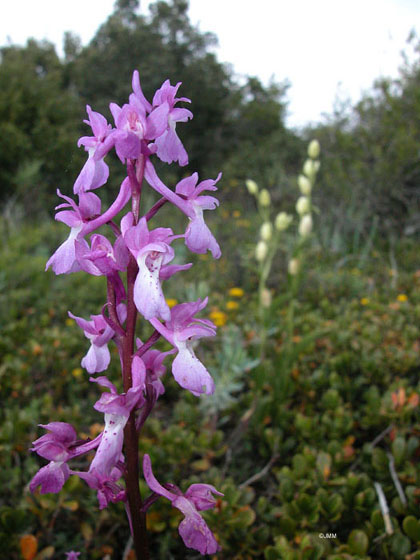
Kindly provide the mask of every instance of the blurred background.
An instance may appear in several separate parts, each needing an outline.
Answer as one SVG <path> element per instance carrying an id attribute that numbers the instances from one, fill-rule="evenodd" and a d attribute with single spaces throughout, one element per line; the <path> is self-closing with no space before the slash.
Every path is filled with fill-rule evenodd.
<path id="1" fill-rule="evenodd" d="M 68 196 L 86 157 L 76 140 L 86 133 L 86 103 L 110 119 L 109 102 L 125 103 L 130 92 L 132 71 L 138 68 L 145 97 L 150 99 L 165 79 L 181 83 L 180 95 L 190 98 L 193 120 L 176 128 L 189 154 L 189 165 L 183 169 L 161 164 L 158 174 L 170 185 L 196 170 L 202 179 L 224 173 L 217 192 L 222 206 L 207 219 L 222 247 L 223 257 L 215 263 L 205 255 L 194 256 L 195 267 L 166 289 L 171 301 L 185 301 L 211 295 L 207 315 L 220 326 L 217 340 L 201 344 L 201 353 L 217 383 L 216 397 L 198 400 L 182 393 L 168 375 L 167 390 L 144 432 L 141 448 L 159 463 L 158 480 L 212 483 L 226 494 L 207 518 L 223 547 L 218 559 L 420 558 L 419 484 L 420 250 L 420 76 L 419 3 L 410 1 L 298 2 L 169 0 L 165 1 L 109 0 L 69 3 L 40 1 L 11 3 L 0 24 L 0 396 L 0 559 L 64 558 L 64 551 L 80 549 L 83 558 L 133 558 L 121 503 L 99 512 L 94 494 L 72 477 L 60 495 L 31 495 L 26 486 L 43 461 L 28 452 L 31 442 L 42 434 L 36 424 L 57 420 L 70 422 L 87 438 L 101 431 L 101 416 L 91 408 L 98 395 L 80 366 L 86 342 L 66 312 L 86 316 L 100 312 L 106 290 L 102 280 L 79 273 L 62 277 L 43 272 L 48 258 L 67 235 L 66 228 L 53 220 L 57 188 Z M 154 558 L 197 558 L 179 543 L 177 514 L 160 502 L 151 508 L 148 521 Z M 310 179 L 310 231 L 302 235 L 297 199 L 308 195 L 298 178 L 303 175 Z M 112 200 L 124 175 L 116 158 L 109 157 L 112 184 L 100 190 L 105 204 Z M 182 228 L 185 222 L 164 209 L 161 224 Z M 378 499 L 377 482 L 387 498 L 391 529 Z M 289 228 L 276 227 L 279 212 L 294 216 Z M 321 162 L 316 175 L 303 171 L 307 158 Z M 310 140 L 318 139 L 321 154 L 307 154 Z M 319 539 L 320 532 L 336 534 L 334 539 Z M 255 180 L 257 191 L 245 187 L 248 179 Z M 263 188 L 269 192 L 268 205 L 260 195 Z M 154 201 L 152 192 L 144 197 L 146 206 Z M 263 240 L 267 252 L 255 248 Z M 115 358 L 113 375 L 119 375 Z"/>

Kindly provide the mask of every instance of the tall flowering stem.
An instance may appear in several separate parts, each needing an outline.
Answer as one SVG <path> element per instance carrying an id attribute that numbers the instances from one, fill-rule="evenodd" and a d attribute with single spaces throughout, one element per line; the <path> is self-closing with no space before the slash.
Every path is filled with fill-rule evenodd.
<path id="1" fill-rule="evenodd" d="M 282 345 L 288 350 L 283 350 L 282 356 L 292 356 L 295 306 L 307 244 L 312 232 L 313 226 L 312 212 L 317 209 L 312 204 L 312 192 L 320 165 L 319 159 L 320 151 L 320 146 L 318 141 L 314 139 L 308 144 L 307 157 L 297 181 L 300 193 L 295 206 L 298 219 L 297 234 L 294 239 L 292 256 L 288 262 L 288 268 L 289 290 L 286 296 L 288 303 L 286 322 L 284 333 L 285 341 Z M 266 189 L 260 190 L 256 182 L 248 178 L 246 185 L 248 192 L 255 197 L 261 221 L 259 232 L 259 239 L 255 247 L 255 255 L 258 265 L 259 282 L 258 287 L 258 315 L 260 331 L 260 343 L 259 356 L 261 363 L 264 359 L 268 335 L 267 317 L 272 303 L 272 294 L 268 286 L 270 274 L 274 260 L 282 243 L 282 237 L 293 221 L 293 216 L 283 211 L 277 214 L 274 220 L 271 219 L 271 199 L 270 192 Z M 256 378 L 262 388 L 263 376 Z M 281 376 L 277 375 L 275 379 L 279 380 Z"/>
<path id="2" fill-rule="evenodd" d="M 124 447 L 126 459 L 126 469 L 125 480 L 132 527 L 133 541 L 138 557 L 145 559 L 149 558 L 145 515 L 142 511 L 142 500 L 139 487 L 139 481 L 138 434 L 136 428 L 135 410 L 132 410 L 124 430 Z M 134 351 L 134 343 L 137 312 L 134 302 L 134 285 L 137 274 L 138 268 L 133 258 L 131 256 L 127 271 L 127 312 L 126 333 L 123 341 L 122 352 L 122 368 L 124 392 L 127 393 L 133 387 L 132 376 L 132 358 Z M 133 215 L 135 205 L 133 196 Z"/>
<path id="3" fill-rule="evenodd" d="M 193 118 L 190 110 L 175 106 L 190 99 L 176 97 L 180 84 L 172 86 L 168 80 L 157 90 L 151 103 L 145 98 L 140 85 L 139 73 L 135 70 L 132 81 L 133 91 L 125 105 L 109 104 L 115 126 L 109 125 L 105 117 L 86 106 L 92 135 L 81 138 L 78 144 L 86 149 L 88 158 L 74 184 L 74 192 L 79 202 L 57 192 L 65 202 L 57 207 L 56 219 L 70 227 L 69 236 L 46 263 L 57 275 L 81 271 L 106 278 L 107 300 L 99 314 L 87 319 L 70 314 L 91 344 L 81 364 L 91 376 L 89 380 L 106 388 L 93 407 L 104 415 L 104 431 L 94 440 L 79 440 L 73 426 L 62 422 L 52 422 L 42 427 L 48 432 L 33 442 L 33 451 L 50 462 L 39 470 L 30 483 L 31 491 L 58 493 L 71 475 L 78 476 L 96 491 L 100 509 L 108 507 L 110 503 L 124 501 L 137 559 L 149 559 L 146 526 L 146 511 L 161 495 L 186 516 L 178 528 L 186 546 L 205 554 L 214 554 L 220 547 L 198 511 L 215 506 L 213 494 L 221 495 L 214 487 L 204 484 L 193 485 L 184 493 L 172 483 L 170 493 L 153 476 L 150 456 L 143 456 L 143 474 L 152 493 L 143 502 L 139 488 L 140 465 L 139 456 L 139 438 L 141 429 L 165 389 L 161 379 L 167 369 L 163 361 L 172 356 L 172 373 L 180 386 L 198 397 L 214 393 L 214 383 L 210 374 L 195 354 L 192 344 L 195 339 L 215 335 L 216 327 L 210 320 L 195 317 L 206 307 L 207 299 L 179 304 L 170 309 L 164 296 L 162 282 L 191 267 L 191 263 L 179 265 L 170 264 L 175 255 L 174 242 L 182 240 L 191 252 L 201 254 L 210 251 L 215 259 L 221 255 L 220 247 L 205 222 L 203 211 L 217 208 L 218 199 L 201 193 L 206 190 L 216 191 L 219 177 L 199 182 L 197 173 L 183 179 L 173 188 L 166 186 L 156 173 L 153 160 L 158 159 L 169 164 L 176 162 L 183 166 L 188 163 L 188 155 L 176 131 L 176 124 Z M 93 192 L 108 185 L 109 169 L 104 158 L 114 149 L 127 173 L 112 204 L 103 212 L 100 197 Z M 176 234 L 169 228 L 148 226 L 167 202 L 188 218 L 186 231 Z M 108 344 L 112 342 L 116 344 L 120 358 L 123 392 L 119 394 L 114 384 L 106 375 L 93 376 L 107 371 L 111 360 Z M 136 335 L 136 326 L 139 318 L 150 323 L 155 331 L 144 344 Z M 76 471 L 71 468 L 71 459 L 93 452 L 94 456 L 87 471 Z M 143 188 L 152 188 L 162 197 L 149 209 L 142 209 L 142 192 Z M 173 347 L 164 353 L 153 347 L 162 336 Z M 95 231 L 107 226 L 110 238 Z M 125 208 L 131 200 L 131 210 Z"/>

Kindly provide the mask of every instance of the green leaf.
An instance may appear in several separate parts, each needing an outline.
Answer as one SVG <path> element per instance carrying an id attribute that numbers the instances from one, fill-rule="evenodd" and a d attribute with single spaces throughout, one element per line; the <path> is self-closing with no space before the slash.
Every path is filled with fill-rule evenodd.
<path id="1" fill-rule="evenodd" d="M 394 556 L 395 560 L 404 560 L 406 555 L 410 552 L 411 547 L 410 540 L 405 536 L 401 533 L 397 533 L 391 536 L 391 550 Z"/>
<path id="2" fill-rule="evenodd" d="M 413 516 L 408 516 L 403 520 L 403 524 L 402 524 L 404 531 L 408 537 L 416 543 L 420 541 L 420 522 Z"/>
<path id="3" fill-rule="evenodd" d="M 321 475 L 325 480 L 328 479 L 331 471 L 331 465 L 332 461 L 331 456 L 327 453 L 326 453 L 322 451 L 318 453 L 316 461 L 316 465 L 317 469 Z"/>
<path id="4" fill-rule="evenodd" d="M 256 518 L 256 515 L 253 509 L 250 508 L 250 506 L 244 506 L 237 511 L 227 522 L 227 524 L 237 528 L 244 528 L 248 527 L 253 524 Z"/>
<path id="5" fill-rule="evenodd" d="M 377 509 L 372 512 L 370 519 L 373 526 L 377 531 L 383 531 L 384 529 L 384 522 L 383 517 L 380 511 L 380 510 Z"/>
<path id="6" fill-rule="evenodd" d="M 296 522 L 286 515 L 285 517 L 280 518 L 279 523 L 279 530 L 281 534 L 285 535 L 289 539 L 293 537 L 295 533 L 296 529 Z"/>
<path id="7" fill-rule="evenodd" d="M 401 436 L 397 436 L 393 442 L 392 443 L 392 454 L 395 460 L 396 466 L 400 465 L 403 461 L 405 456 L 406 448 L 406 444 L 405 439 Z"/>
<path id="8" fill-rule="evenodd" d="M 364 556 L 368 549 L 369 541 L 367 535 L 363 531 L 355 529 L 350 534 L 348 540 L 348 544 L 351 552 L 360 556 Z"/>
<path id="9" fill-rule="evenodd" d="M 264 550 L 264 556 L 265 560 L 282 560 L 282 556 L 281 556 L 279 551 L 274 547 L 270 546 Z"/>
<path id="10" fill-rule="evenodd" d="M 285 479 L 281 481 L 280 486 L 280 495 L 283 501 L 289 502 L 293 499 L 294 491 L 294 486 L 293 482 L 289 479 Z"/>
<path id="11" fill-rule="evenodd" d="M 292 463 L 293 473 L 296 479 L 299 479 L 303 477 L 306 472 L 308 466 L 305 457 L 301 454 L 297 454 L 292 458 Z"/>

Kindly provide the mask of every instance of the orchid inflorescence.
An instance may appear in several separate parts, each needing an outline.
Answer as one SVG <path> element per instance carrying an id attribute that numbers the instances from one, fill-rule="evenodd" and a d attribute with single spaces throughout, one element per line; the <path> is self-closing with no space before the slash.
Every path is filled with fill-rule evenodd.
<path id="1" fill-rule="evenodd" d="M 80 138 L 78 145 L 86 148 L 88 158 L 74 184 L 74 192 L 79 202 L 56 191 L 65 202 L 58 206 L 55 218 L 70 227 L 70 235 L 46 263 L 57 275 L 83 271 L 91 275 L 107 277 L 107 300 L 100 313 L 87 319 L 70 314 L 90 342 L 90 347 L 81 364 L 91 376 L 89 380 L 107 388 L 94 405 L 95 409 L 104 414 L 104 429 L 94 440 L 80 440 L 72 426 L 64 422 L 52 422 L 40 426 L 48 432 L 33 443 L 32 450 L 50 462 L 36 473 L 30 484 L 31 492 L 40 487 L 41 494 L 60 491 L 70 475 L 77 475 L 96 491 L 100 509 L 121 501 L 125 504 L 137 557 L 148 557 L 145 526 L 145 510 L 161 495 L 185 515 L 178 529 L 186 545 L 204 554 L 217 552 L 219 545 L 199 512 L 213 507 L 216 501 L 213 495 L 221 495 L 214 487 L 206 484 L 194 484 L 184 493 L 174 484 L 161 485 L 153 475 L 150 457 L 144 454 L 143 463 L 144 477 L 152 493 L 144 502 L 140 497 L 138 480 L 138 445 L 139 431 L 165 388 L 161 379 L 166 370 L 164 361 L 173 354 L 172 372 L 179 385 L 197 396 L 214 393 L 214 382 L 208 371 L 196 356 L 192 344 L 197 338 L 215 336 L 216 326 L 209 320 L 195 317 L 207 305 L 207 299 L 178 304 L 170 308 L 163 294 L 162 281 L 189 268 L 192 264 L 170 264 L 175 256 L 173 243 L 181 239 L 192 253 L 205 254 L 209 249 L 215 259 L 222 253 L 217 242 L 204 221 L 203 211 L 217 208 L 219 200 L 202 192 L 215 191 L 219 178 L 199 182 L 197 173 L 180 180 L 173 191 L 158 176 L 152 160 L 156 158 L 169 164 L 175 162 L 182 166 L 188 164 L 188 155 L 176 131 L 176 124 L 193 118 L 191 111 L 175 106 L 190 99 L 176 97 L 180 84 L 172 86 L 167 79 L 156 92 L 151 104 L 142 93 L 138 71 L 134 71 L 129 102 L 120 107 L 114 103 L 109 104 L 116 127 L 110 126 L 105 117 L 87 106 L 88 120 L 84 121 L 91 128 L 93 135 Z M 93 192 L 107 184 L 110 170 L 104 159 L 113 148 L 128 171 L 113 203 L 103 212 L 100 197 Z M 189 218 L 185 233 L 175 235 L 171 229 L 164 227 L 150 228 L 150 223 L 162 206 L 169 201 Z M 120 357 L 124 392 L 120 393 L 107 376 L 94 376 L 107 370 L 111 360 L 108 343 L 115 341 Z M 141 216 L 141 193 L 145 182 L 162 197 Z M 145 343 L 136 337 L 135 329 L 138 312 L 155 330 Z M 93 451 L 95 455 L 87 471 L 72 470 L 70 460 Z M 161 336 L 173 347 L 164 353 L 152 347 Z M 108 226 L 109 236 L 96 232 L 103 226 Z M 118 216 L 122 211 L 123 215 L 118 224 Z M 131 200 L 131 210 L 125 210 Z"/>

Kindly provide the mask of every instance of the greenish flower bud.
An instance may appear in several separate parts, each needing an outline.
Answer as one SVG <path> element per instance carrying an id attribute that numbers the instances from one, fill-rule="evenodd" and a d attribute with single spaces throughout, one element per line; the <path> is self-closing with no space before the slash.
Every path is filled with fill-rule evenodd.
<path id="1" fill-rule="evenodd" d="M 303 168 L 303 172 L 309 179 L 313 179 L 315 177 L 317 170 L 316 172 L 316 167 L 315 162 L 311 159 L 307 159 L 304 164 Z"/>
<path id="2" fill-rule="evenodd" d="M 302 217 L 300 221 L 298 230 L 300 235 L 303 237 L 307 237 L 312 231 L 313 225 L 312 216 L 309 214 L 307 214 Z"/>
<path id="3" fill-rule="evenodd" d="M 310 180 L 304 175 L 299 175 L 298 180 L 298 185 L 300 190 L 302 194 L 306 196 L 310 195 L 310 194 L 312 190 L 312 184 Z"/>
<path id="4" fill-rule="evenodd" d="M 293 217 L 285 212 L 280 212 L 276 217 L 275 222 L 275 226 L 278 231 L 285 231 L 289 226 L 293 220 Z"/>
<path id="5" fill-rule="evenodd" d="M 308 154 L 310 158 L 314 160 L 318 158 L 320 154 L 320 145 L 318 140 L 314 139 L 309 143 L 308 150 Z"/>
<path id="6" fill-rule="evenodd" d="M 258 243 L 255 250 L 255 258 L 256 258 L 258 262 L 262 262 L 266 258 L 268 251 L 268 247 L 265 241 L 262 240 L 258 242 Z"/>
<path id="7" fill-rule="evenodd" d="M 250 194 L 255 195 L 258 193 L 258 187 L 257 183 L 253 180 L 251 179 L 247 179 L 246 182 L 246 186 Z"/>
<path id="8" fill-rule="evenodd" d="M 270 205 L 271 201 L 270 193 L 269 192 L 267 189 L 262 189 L 259 195 L 259 201 L 260 205 L 264 207 L 268 207 Z"/>
<path id="9" fill-rule="evenodd" d="M 293 276 L 298 274 L 300 266 L 300 263 L 298 259 L 294 258 L 290 260 L 288 266 L 288 270 L 289 274 Z"/>
<path id="10" fill-rule="evenodd" d="M 271 222 L 264 222 L 261 227 L 260 231 L 260 235 L 261 239 L 265 241 L 269 241 L 272 237 L 273 226 L 272 226 Z"/>
<path id="11" fill-rule="evenodd" d="M 296 206 L 296 210 L 300 217 L 301 216 L 302 216 L 309 213 L 310 211 L 310 201 L 308 197 L 306 196 L 301 196 L 297 201 Z"/>
<path id="12" fill-rule="evenodd" d="M 262 307 L 267 308 L 271 307 L 272 299 L 271 292 L 266 288 L 264 288 L 261 292 L 260 296 L 260 300 Z"/>

